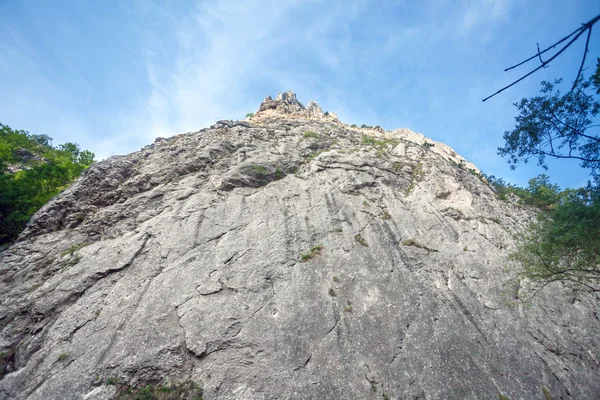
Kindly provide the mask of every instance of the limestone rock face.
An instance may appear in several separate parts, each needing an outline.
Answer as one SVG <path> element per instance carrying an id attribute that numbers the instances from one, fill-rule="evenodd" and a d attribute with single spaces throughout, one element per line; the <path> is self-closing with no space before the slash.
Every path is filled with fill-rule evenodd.
<path id="1" fill-rule="evenodd" d="M 497 199 L 495 193 L 446 145 L 430 142 L 410 130 L 355 129 L 325 114 L 315 102 L 304 108 L 290 92 L 264 100 L 256 116 L 246 121 L 220 121 L 211 128 L 158 141 L 133 154 L 111 158 L 96 164 L 36 214 L 18 242 L 0 254 L 1 399 L 117 399 L 126 387 L 192 382 L 204 388 L 203 399 L 498 399 L 501 395 L 513 399 L 595 399 L 600 393 L 598 298 L 578 291 L 567 292 L 558 284 L 546 288 L 529 306 L 517 303 L 521 288 L 503 285 L 509 280 L 507 256 L 513 246 L 512 235 L 532 221 L 535 212 Z"/>
<path id="2" fill-rule="evenodd" d="M 259 112 L 269 110 L 276 110 L 280 113 L 288 113 L 301 112 L 305 110 L 305 108 L 297 99 L 295 93 L 289 91 L 287 92 L 279 93 L 274 101 L 269 96 L 264 100 L 259 109 Z"/>
<path id="3" fill-rule="evenodd" d="M 317 119 L 325 117 L 324 113 L 321 108 L 316 102 L 312 101 L 310 102 L 309 102 L 306 108 L 306 110 L 311 118 Z"/>

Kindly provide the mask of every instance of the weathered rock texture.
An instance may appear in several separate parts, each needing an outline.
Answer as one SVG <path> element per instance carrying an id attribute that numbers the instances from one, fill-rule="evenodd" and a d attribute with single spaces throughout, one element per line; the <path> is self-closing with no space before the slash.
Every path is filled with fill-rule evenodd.
<path id="1" fill-rule="evenodd" d="M 290 91 L 263 102 L 255 117 L 242 122 L 220 121 L 209 129 L 165 139 L 127 156 L 116 156 L 91 166 L 80 179 L 37 213 L 17 243 L 1 254 L 1 399 L 106 399 L 116 395 L 114 381 L 134 387 L 167 382 L 196 382 L 204 387 L 204 399 L 498 399 L 500 395 L 513 399 L 591 399 L 600 397 L 598 298 L 550 286 L 529 305 L 514 304 L 520 289 L 503 285 L 510 278 L 505 269 L 513 235 L 533 218 L 532 211 L 498 200 L 490 187 L 468 169 L 478 170 L 447 147 L 408 130 L 356 129 L 347 126 L 312 102 L 306 109 Z"/>

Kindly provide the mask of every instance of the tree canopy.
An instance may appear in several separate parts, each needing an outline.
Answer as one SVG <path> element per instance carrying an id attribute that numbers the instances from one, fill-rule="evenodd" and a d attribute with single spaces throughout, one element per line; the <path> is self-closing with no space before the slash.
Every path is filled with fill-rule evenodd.
<path id="1" fill-rule="evenodd" d="M 56 147 L 52 146 L 52 138 L 47 135 L 39 135 L 20 130 L 14 130 L 7 126 L 0 123 L 0 244 L 8 243 L 16 239 L 34 213 L 52 198 L 67 187 L 80 175 L 82 171 L 94 162 L 94 154 L 87 150 L 81 150 L 76 143 L 66 143 Z"/>
<path id="2" fill-rule="evenodd" d="M 541 215 L 537 222 L 532 225 L 529 230 L 518 236 L 518 248 L 510 257 L 521 265 L 522 269 L 521 276 L 529 279 L 535 283 L 538 290 L 555 281 L 574 282 L 592 291 L 600 291 L 600 191 L 597 186 L 590 186 L 584 188 L 557 193 L 557 201 L 547 214 Z"/>
<path id="3" fill-rule="evenodd" d="M 541 211 L 536 222 L 517 238 L 517 249 L 511 256 L 522 268 L 517 277 L 529 279 L 538 290 L 555 281 L 575 283 L 594 292 L 600 291 L 600 138 L 597 118 L 600 111 L 600 57 L 595 72 L 588 80 L 580 76 L 570 91 L 562 95 L 556 88 L 561 81 L 557 79 L 554 83 L 542 82 L 541 96 L 521 100 L 515 105 L 519 111 L 514 130 L 504 132 L 505 146 L 498 149 L 500 155 L 506 158 L 513 169 L 519 164 L 535 159 L 539 165 L 547 169 L 546 157 L 579 160 L 581 167 L 589 170 L 593 180 L 585 188 L 561 190 L 550 182 L 546 174 L 530 180 L 528 189 L 519 188 L 492 177 L 488 179 L 502 197 L 512 193 L 520 197 L 523 202 L 537 206 Z"/>
<path id="4" fill-rule="evenodd" d="M 505 146 L 499 149 L 499 154 L 504 157 L 508 157 L 509 163 L 513 169 L 520 162 L 526 163 L 532 159 L 537 159 L 538 164 L 547 169 L 546 157 L 561 159 L 575 159 L 581 161 L 581 166 L 591 170 L 591 174 L 597 179 L 600 169 L 600 137 L 598 133 L 599 125 L 594 122 L 600 111 L 600 102 L 596 93 L 591 90 L 594 84 L 593 77 L 587 80 L 581 79 L 572 91 L 562 94 L 555 88 L 562 80 L 557 80 L 553 83 L 542 81 L 541 95 L 529 99 L 525 98 L 515 104 L 520 113 L 515 119 L 517 124 L 513 130 L 504 132 Z"/>

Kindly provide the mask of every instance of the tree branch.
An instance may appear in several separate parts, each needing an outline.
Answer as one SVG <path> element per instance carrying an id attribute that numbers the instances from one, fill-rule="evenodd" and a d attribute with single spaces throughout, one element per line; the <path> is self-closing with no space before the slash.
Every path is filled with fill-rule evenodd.
<path id="1" fill-rule="evenodd" d="M 537 53 L 525 60 L 517 64 L 507 68 L 503 71 L 505 72 L 518 67 L 534 59 L 544 53 L 554 48 L 559 44 L 563 42 L 581 30 L 585 29 L 585 25 L 583 25 L 568 35 L 558 41 L 549 47 L 540 52 L 538 47 L 538 53 Z"/>
<path id="2" fill-rule="evenodd" d="M 559 51 L 546 61 L 536 68 L 515 81 L 482 100 L 484 102 L 518 83 L 546 66 L 575 42 L 588 29 L 588 40 L 586 43 L 586 51 L 587 53 L 589 40 L 591 33 L 591 29 L 594 24 L 600 20 L 600 14 L 580 27 L 570 34 L 560 40 L 541 52 L 539 51 L 533 56 L 525 60 L 524 61 L 504 70 L 507 71 L 513 69 L 537 57 L 541 57 L 542 54 L 568 39 L 572 36 L 575 35 L 567 44 L 562 47 Z M 583 66 L 583 62 L 578 74 L 578 78 Z M 585 61 L 585 52 L 584 57 L 583 61 Z"/>
<path id="3" fill-rule="evenodd" d="M 540 49 L 539 47 L 539 43 L 536 43 L 536 44 L 538 51 L 538 56 L 541 63 L 544 64 L 544 62 L 542 58 L 541 57 Z M 506 69 L 505 71 L 507 71 Z"/>
<path id="4" fill-rule="evenodd" d="M 578 159 L 582 161 L 595 162 L 600 162 L 600 159 L 588 159 L 577 156 L 568 156 L 557 154 L 552 154 L 542 150 L 538 150 L 538 154 L 548 155 L 547 156 L 563 159 Z"/>
<path id="5" fill-rule="evenodd" d="M 572 87 L 571 92 L 574 90 L 577 84 L 583 68 L 588 51 L 590 38 L 592 30 L 592 25 L 590 25 L 588 29 L 588 35 L 586 41 L 585 49 L 583 54 L 582 61 L 575 80 Z"/>

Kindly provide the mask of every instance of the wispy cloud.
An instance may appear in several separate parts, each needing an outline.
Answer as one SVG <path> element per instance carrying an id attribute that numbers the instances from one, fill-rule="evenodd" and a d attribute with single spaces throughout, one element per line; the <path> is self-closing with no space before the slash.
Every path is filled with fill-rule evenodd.
<path id="1" fill-rule="evenodd" d="M 277 33 L 285 28 L 284 17 L 292 7 L 284 2 L 273 2 L 268 5 L 259 1 L 241 4 L 222 1 L 201 3 L 183 20 L 173 21 L 172 25 L 162 28 L 173 30 L 176 41 L 169 44 L 161 43 L 160 32 L 154 32 L 146 38 L 144 51 L 148 82 L 151 88 L 147 100 L 140 109 L 135 110 L 131 125 L 137 125 L 137 115 L 143 115 L 146 122 L 143 128 L 146 137 L 167 136 L 180 132 L 195 130 L 212 123 L 218 118 L 230 118 L 241 117 L 255 105 L 258 99 L 249 99 L 247 88 L 258 78 L 270 75 L 270 57 L 276 57 L 276 50 L 286 44 L 288 37 Z M 169 46 L 173 49 L 169 59 L 157 56 L 157 48 L 162 45 Z M 156 10 L 161 14 L 169 10 Z"/>
<path id="2" fill-rule="evenodd" d="M 510 0 L 481 0 L 479 1 L 473 1 L 465 3 L 465 7 L 462 11 L 462 20 L 459 26 L 459 30 L 461 34 L 466 34 L 477 28 L 488 25 L 497 21 L 507 16 L 510 10 L 511 6 Z"/>

